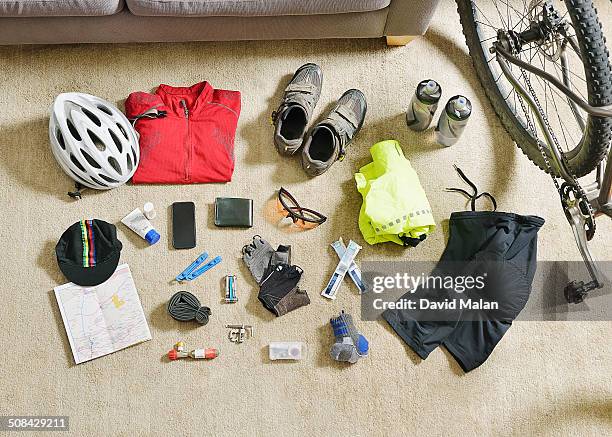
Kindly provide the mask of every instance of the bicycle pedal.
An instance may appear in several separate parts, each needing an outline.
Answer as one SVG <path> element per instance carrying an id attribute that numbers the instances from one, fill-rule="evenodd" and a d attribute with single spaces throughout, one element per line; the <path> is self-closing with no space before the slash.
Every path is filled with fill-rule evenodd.
<path id="1" fill-rule="evenodd" d="M 584 282 L 580 281 L 572 281 L 565 287 L 564 291 L 564 295 L 567 302 L 577 304 L 583 302 L 584 298 L 584 293 L 581 291 L 584 287 Z"/>

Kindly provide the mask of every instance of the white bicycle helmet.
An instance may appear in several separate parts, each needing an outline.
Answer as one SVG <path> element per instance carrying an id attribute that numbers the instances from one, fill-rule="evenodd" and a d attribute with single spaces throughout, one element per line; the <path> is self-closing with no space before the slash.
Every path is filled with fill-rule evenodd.
<path id="1" fill-rule="evenodd" d="M 49 133 L 52 151 L 56 159 L 66 174 L 76 181 L 78 191 L 79 185 L 100 190 L 108 190 L 126 183 L 133 175 L 138 165 L 140 156 L 138 136 L 126 116 L 111 103 L 92 95 L 72 92 L 58 95 L 53 104 L 49 127 Z"/>

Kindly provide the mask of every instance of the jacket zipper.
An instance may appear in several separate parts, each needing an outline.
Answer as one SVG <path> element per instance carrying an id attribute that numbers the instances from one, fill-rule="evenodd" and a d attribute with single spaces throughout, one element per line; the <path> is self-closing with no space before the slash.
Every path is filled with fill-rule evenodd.
<path id="1" fill-rule="evenodd" d="M 183 108 L 186 122 L 187 126 L 187 134 L 185 144 L 186 149 L 187 153 L 187 158 L 185 170 L 185 180 L 188 182 L 190 179 L 190 169 L 192 156 L 190 136 L 189 110 L 184 99 L 180 99 L 180 103 Z"/>

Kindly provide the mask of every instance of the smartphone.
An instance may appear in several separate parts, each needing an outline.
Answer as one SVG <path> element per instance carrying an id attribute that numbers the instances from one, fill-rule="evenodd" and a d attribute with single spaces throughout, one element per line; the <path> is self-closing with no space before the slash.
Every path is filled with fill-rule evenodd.
<path id="1" fill-rule="evenodd" d="M 195 213 L 195 206 L 193 202 L 176 202 L 172 204 L 172 213 L 173 245 L 174 249 L 187 249 L 194 248 L 196 244 Z"/>

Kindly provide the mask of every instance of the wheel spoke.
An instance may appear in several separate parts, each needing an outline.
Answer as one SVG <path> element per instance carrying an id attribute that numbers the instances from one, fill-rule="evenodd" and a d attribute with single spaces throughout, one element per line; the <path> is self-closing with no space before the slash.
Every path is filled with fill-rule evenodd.
<path id="1" fill-rule="evenodd" d="M 561 130 L 566 146 L 568 146 L 568 142 L 565 133 L 564 123 L 562 121 L 560 117 L 559 112 L 556 106 L 554 99 L 553 100 L 553 105 L 554 105 Z M 571 145 L 572 147 L 577 144 L 576 142 L 569 131 L 567 133 L 571 140 Z M 550 84 L 547 84 L 548 87 L 551 88 Z M 566 147 L 566 151 L 569 150 Z"/>
<path id="2" fill-rule="evenodd" d="M 472 3 L 476 8 L 478 10 L 478 14 L 483 16 L 489 23 L 490 27 L 497 29 L 489 20 L 487 17 L 478 6 L 474 3 Z M 480 23 L 483 24 L 485 23 Z M 478 22 L 477 20 L 476 22 Z"/>
<path id="3" fill-rule="evenodd" d="M 509 13 L 509 9 L 511 9 L 517 13 L 519 15 L 520 21 L 527 20 L 527 22 L 529 22 L 529 18 L 525 12 L 525 14 L 516 9 L 514 6 L 510 5 L 508 1 L 504 0 L 498 0 L 500 1 L 506 5 L 507 13 L 507 19 L 509 24 L 511 21 Z M 511 25 L 507 28 L 511 29 L 513 28 Z"/>
<path id="4" fill-rule="evenodd" d="M 502 24 L 505 29 L 509 29 L 510 28 L 506 22 L 504 20 L 498 6 L 497 1 L 498 0 L 492 0 L 495 7 L 497 11 L 502 22 Z"/>
<path id="5" fill-rule="evenodd" d="M 487 26 L 495 30 L 496 31 L 499 29 L 490 24 L 479 21 L 476 21 L 476 23 L 486 26 Z"/>

